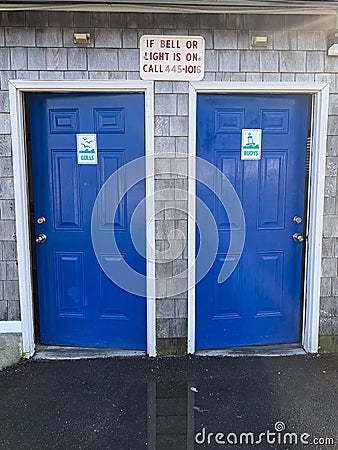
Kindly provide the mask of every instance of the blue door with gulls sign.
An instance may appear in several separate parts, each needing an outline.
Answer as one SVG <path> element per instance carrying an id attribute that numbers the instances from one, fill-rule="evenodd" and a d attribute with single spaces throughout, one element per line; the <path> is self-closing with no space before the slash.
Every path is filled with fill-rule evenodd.
<path id="1" fill-rule="evenodd" d="M 197 113 L 197 155 L 216 166 L 228 179 L 234 188 L 241 202 L 245 218 L 246 236 L 242 254 L 227 255 L 231 233 L 241 232 L 242 224 L 232 223 L 217 197 L 201 183 L 197 182 L 197 195 L 212 212 L 216 223 L 219 243 L 213 266 L 205 277 L 196 287 L 196 347 L 200 349 L 299 342 L 301 333 L 301 323 L 305 227 L 306 155 L 309 109 L 309 97 L 304 95 L 278 95 L 216 94 L 198 94 Z M 218 275 L 227 256 L 240 259 L 236 268 L 224 283 L 217 283 Z M 197 202 L 197 223 L 203 221 L 202 212 Z M 223 182 L 219 180 L 210 180 L 210 184 Z"/>
<path id="2" fill-rule="evenodd" d="M 89 94 L 32 94 L 28 97 L 32 162 L 34 210 L 34 222 L 36 241 L 37 288 L 40 330 L 40 340 L 43 344 L 111 347 L 142 350 L 146 348 L 146 299 L 120 288 L 102 270 L 94 252 L 91 236 L 91 221 L 94 204 L 101 188 L 109 177 L 125 164 L 145 155 L 145 141 L 144 94 L 137 93 Z M 144 209 L 145 185 L 144 179 L 124 194 L 124 178 L 118 175 L 113 189 L 101 198 L 101 233 L 113 233 L 119 248 L 119 253 L 109 254 L 109 247 L 103 256 L 111 266 L 111 273 L 123 260 L 137 272 L 145 276 L 146 266 L 145 259 L 134 247 L 129 228 L 134 209 L 138 207 L 138 231 L 145 234 L 145 213 Z M 111 204 L 118 199 L 116 214 L 112 212 Z"/>

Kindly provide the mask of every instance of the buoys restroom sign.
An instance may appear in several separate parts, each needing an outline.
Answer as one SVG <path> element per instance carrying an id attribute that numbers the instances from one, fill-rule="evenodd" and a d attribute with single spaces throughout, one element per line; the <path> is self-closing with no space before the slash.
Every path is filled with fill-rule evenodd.
<path id="1" fill-rule="evenodd" d="M 242 129 L 241 157 L 242 160 L 261 160 L 261 153 L 262 129 Z"/>
<path id="2" fill-rule="evenodd" d="M 205 41 L 203 37 L 199 36 L 171 36 L 149 35 L 143 35 L 140 39 L 140 77 L 145 80 L 165 80 L 188 81 L 201 81 L 204 77 L 204 67 Z"/>

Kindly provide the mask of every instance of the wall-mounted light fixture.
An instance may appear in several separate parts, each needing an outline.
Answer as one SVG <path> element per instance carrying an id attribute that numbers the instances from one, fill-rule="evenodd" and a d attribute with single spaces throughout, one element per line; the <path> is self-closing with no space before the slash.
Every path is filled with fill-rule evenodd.
<path id="1" fill-rule="evenodd" d="M 268 37 L 266 36 L 252 36 L 251 41 L 251 46 L 254 47 L 267 47 L 268 43 Z"/>
<path id="2" fill-rule="evenodd" d="M 328 55 L 331 56 L 338 56 L 338 31 L 332 31 L 330 35 L 328 37 Z"/>
<path id="3" fill-rule="evenodd" d="M 90 33 L 74 33 L 74 44 L 90 44 Z"/>

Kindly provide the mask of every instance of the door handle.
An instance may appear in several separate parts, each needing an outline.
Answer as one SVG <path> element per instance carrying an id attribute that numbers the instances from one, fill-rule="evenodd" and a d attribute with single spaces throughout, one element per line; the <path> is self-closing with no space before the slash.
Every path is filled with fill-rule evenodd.
<path id="1" fill-rule="evenodd" d="M 300 233 L 294 233 L 292 237 L 295 242 L 299 242 L 300 243 L 304 241 L 304 236 Z"/>
<path id="2" fill-rule="evenodd" d="M 47 238 L 48 237 L 44 234 L 38 234 L 35 239 L 36 243 L 40 244 L 45 242 Z"/>

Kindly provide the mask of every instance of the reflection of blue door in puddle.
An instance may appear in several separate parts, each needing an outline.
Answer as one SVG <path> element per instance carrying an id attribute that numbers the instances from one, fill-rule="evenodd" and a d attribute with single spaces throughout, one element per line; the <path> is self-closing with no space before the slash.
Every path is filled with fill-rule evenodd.
<path id="1" fill-rule="evenodd" d="M 197 118 L 197 155 L 213 164 L 225 174 L 234 187 L 242 203 L 246 222 L 246 237 L 243 254 L 237 267 L 230 277 L 222 284 L 217 283 L 218 275 L 227 254 L 231 228 L 233 233 L 237 233 L 241 224 L 229 223 L 228 217 L 218 200 L 209 189 L 197 182 L 197 194 L 214 214 L 218 230 L 219 245 L 214 264 L 208 274 L 196 287 L 196 348 L 218 348 L 228 346 L 300 342 L 301 304 L 303 277 L 303 244 L 292 240 L 293 233 L 304 233 L 304 220 L 299 225 L 293 221 L 295 215 L 304 218 L 305 201 L 306 147 L 308 128 L 308 115 L 309 101 L 306 95 L 248 95 L 202 94 L 198 97 Z M 262 160 L 240 160 L 242 129 L 262 129 Z M 203 216 L 199 217 L 199 209 L 197 204 L 197 221 L 203 221 Z M 235 258 L 239 255 L 228 255 Z M 213 183 L 221 182 L 213 179 Z"/>
<path id="2" fill-rule="evenodd" d="M 121 347 L 125 348 L 146 349 L 146 300 L 128 293 L 118 287 L 104 274 L 95 257 L 91 240 L 91 218 L 94 202 L 101 187 L 111 174 L 128 161 L 144 156 L 145 147 L 144 130 L 144 95 L 140 93 L 117 94 L 32 94 L 29 98 L 35 219 L 41 216 L 46 218 L 45 224 L 35 224 L 36 234 L 45 233 L 48 240 L 36 246 L 39 314 L 40 318 L 40 339 L 42 343 L 56 344 Z M 114 218 L 109 206 L 109 198 L 104 197 L 104 212 L 101 233 L 111 233 L 113 228 L 121 254 L 109 254 L 109 248 L 103 257 L 115 267 L 122 258 L 139 273 L 145 274 L 145 259 L 135 251 L 129 231 L 131 217 L 137 205 L 145 197 L 145 184 L 142 180 L 122 198 Z M 77 134 L 96 134 L 98 151 L 97 164 L 77 164 Z M 113 196 L 123 195 L 123 179 L 119 178 Z M 140 220 L 139 229 L 145 230 L 145 210 L 137 216 Z"/>

